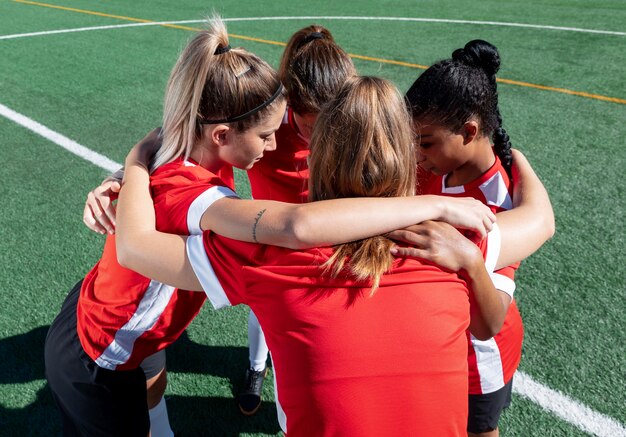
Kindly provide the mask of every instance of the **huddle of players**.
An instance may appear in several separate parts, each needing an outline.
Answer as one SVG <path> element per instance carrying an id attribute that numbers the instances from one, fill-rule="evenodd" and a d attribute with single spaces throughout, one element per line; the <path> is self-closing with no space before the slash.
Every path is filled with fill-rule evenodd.
<path id="1" fill-rule="evenodd" d="M 166 232 L 192 236 L 185 243 L 196 283 L 157 282 L 163 269 L 150 275 L 149 259 L 137 261 L 125 253 L 137 240 L 122 243 L 121 250 L 136 273 L 118 265 L 120 241 L 109 234 L 101 261 L 71 293 L 62 312 L 65 327 L 79 335 L 63 332 L 46 342 L 47 375 L 64 420 L 65 432 L 88 433 L 92 415 L 76 412 L 78 394 L 63 391 L 78 370 L 68 370 L 60 377 L 57 368 L 70 369 L 51 351 L 65 340 L 93 368 L 88 378 L 99 378 L 101 374 L 129 374 L 145 399 L 132 398 L 127 408 L 143 434 L 149 428 L 153 435 L 171 435 L 164 402 L 165 376 L 164 348 L 181 334 L 208 296 L 215 308 L 244 302 L 252 307 L 249 320 L 250 368 L 246 371 L 247 387 L 239 398 L 241 412 L 252 414 L 258 409 L 268 352 L 261 324 L 270 340 L 277 387 L 280 426 L 291 435 L 332 433 L 370 435 L 401 423 L 418 432 L 445 435 L 496 433 L 500 412 L 510 403 L 512 376 L 520 360 L 523 329 L 513 296 L 515 264 L 502 266 L 496 232 L 479 244 L 487 269 L 498 291 L 470 308 L 473 296 L 459 278 L 417 261 L 389 262 L 391 242 L 364 240 L 387 252 L 377 273 L 367 270 L 364 283 L 313 279 L 308 288 L 332 287 L 346 289 L 353 306 L 345 312 L 345 293 L 319 308 L 309 302 L 283 302 L 271 294 L 283 295 L 296 287 L 293 274 L 280 269 L 281 264 L 301 267 L 296 277 L 319 277 L 317 262 L 321 255 L 336 277 L 345 276 L 343 260 L 353 267 L 348 279 L 359 275 L 354 268 L 359 243 L 348 242 L 415 223 L 409 220 L 401 226 L 378 220 L 386 229 L 353 229 L 351 236 L 338 224 L 337 234 L 313 235 L 308 242 L 344 244 L 332 249 L 295 252 L 270 246 L 259 255 L 259 245 L 230 241 L 215 234 L 248 241 L 232 222 L 224 224 L 207 212 L 236 202 L 244 219 L 248 211 L 232 190 L 232 167 L 203 162 L 207 155 L 191 153 L 197 138 L 207 136 L 221 162 L 248 169 L 253 198 L 294 203 L 355 196 L 408 196 L 414 193 L 477 198 L 495 213 L 512 208 L 512 153 L 499 111 L 495 77 L 500 61 L 496 47 L 483 41 L 473 41 L 431 67 L 414 82 L 402 102 L 393 86 L 380 79 L 358 78 L 349 56 L 336 44 L 327 29 L 313 25 L 294 33 L 284 52 L 276 80 L 261 60 L 240 49 L 231 49 L 222 23 L 216 18 L 208 29 L 188 45 L 180 59 L 201 58 L 200 51 L 235 76 L 234 84 L 249 92 L 225 109 L 223 100 L 207 98 L 204 83 L 199 98 L 193 84 L 181 85 L 176 76 L 184 74 L 181 59 L 174 68 L 166 97 L 162 139 L 150 134 L 127 159 L 127 173 L 142 165 L 153 148 L 159 147 L 150 180 L 157 228 Z M 364 106 L 373 95 L 380 100 L 382 109 L 407 108 L 417 136 L 417 176 L 404 169 L 403 182 L 411 185 L 386 192 L 374 176 L 366 188 L 342 189 L 342 175 L 357 163 L 340 153 L 350 153 L 350 141 L 363 141 L 363 128 L 334 132 L 349 108 L 372 114 L 347 114 L 354 119 L 387 116 Z M 291 313 L 312 330 L 329 323 L 333 337 L 315 345 L 314 353 L 302 346 L 303 338 L 284 338 L 292 327 L 280 314 Z M 249 210 L 258 212 L 252 237 L 255 242 L 305 247 L 304 242 L 284 242 L 262 227 L 277 205 L 258 203 Z M 400 142 L 411 121 L 393 113 L 371 132 Z M 406 300 L 389 298 L 396 286 L 419 283 L 447 283 L 434 293 Z M 119 188 L 107 181 L 86 207 L 86 216 L 100 214 L 104 199 Z M 384 325 L 396 320 L 412 320 L 422 335 L 408 339 L 402 328 L 376 326 L 388 305 Z M 422 334 L 436 329 L 448 333 L 469 325 L 467 340 L 456 331 L 452 344 L 441 338 L 425 340 Z M 373 342 L 354 345 L 353 337 L 341 337 L 349 329 L 361 331 L 370 322 Z M 324 377 L 331 376 L 335 384 L 322 384 L 319 375 L 305 382 L 299 369 L 318 366 Z M 118 314 L 109 314 L 107 302 L 134 293 Z M 326 360 L 343 349 L 353 362 L 339 366 Z M 174 108 L 181 96 L 196 103 L 194 113 Z M 383 156 L 393 155 L 414 170 L 416 162 L 398 152 L 385 150 Z M 91 229 L 109 229 L 114 223 L 103 215 Z M 206 78 L 213 72 L 200 64 L 194 76 Z M 373 283 L 378 292 L 359 296 L 359 291 Z M 446 390 L 443 379 L 454 379 L 454 394 Z M 402 235 L 408 241 L 419 242 L 420 232 Z M 376 336 L 387 337 L 384 348 L 377 350 Z M 420 373 L 419 386 L 403 372 Z M 408 126 L 385 132 L 398 119 Z M 245 276 L 231 273 L 237 265 L 246 266 Z M 318 216 L 333 212 L 333 220 L 341 221 L 334 206 Z M 376 218 L 370 205 L 364 207 L 365 216 Z M 401 354 L 413 341 L 414 354 Z M 142 178 L 129 173 L 129 185 Z M 438 211 L 422 219 L 442 218 Z M 467 365 L 469 369 L 469 404 L 467 398 Z M 246 140 L 259 147 L 241 147 Z M 412 307 L 424 312 L 411 317 Z M 436 317 L 427 318 L 429 304 Z M 359 405 L 345 407 L 350 398 Z M 344 381 L 356 375 L 355 384 Z M 462 353 L 464 366 L 457 367 Z M 382 409 L 390 414 L 372 414 Z M 200 272 L 212 271 L 212 278 Z"/>

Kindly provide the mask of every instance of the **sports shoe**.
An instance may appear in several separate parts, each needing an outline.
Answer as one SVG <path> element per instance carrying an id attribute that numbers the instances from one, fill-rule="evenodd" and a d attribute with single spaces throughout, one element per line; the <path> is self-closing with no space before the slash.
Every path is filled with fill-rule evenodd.
<path id="1" fill-rule="evenodd" d="M 267 366 L 263 370 L 259 371 L 249 368 L 246 371 L 245 382 L 245 386 L 238 396 L 238 403 L 240 411 L 245 415 L 249 416 L 255 414 L 261 405 L 261 396 L 263 383 L 268 371 Z"/>

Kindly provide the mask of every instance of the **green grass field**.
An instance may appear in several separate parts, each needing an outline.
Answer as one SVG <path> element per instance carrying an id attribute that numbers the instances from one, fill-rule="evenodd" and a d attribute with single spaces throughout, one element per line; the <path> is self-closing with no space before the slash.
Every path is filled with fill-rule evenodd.
<path id="1" fill-rule="evenodd" d="M 81 222 L 85 195 L 109 173 L 105 169 L 60 147 L 56 142 L 41 136 L 42 128 L 10 120 L 9 109 L 120 164 L 130 146 L 160 122 L 162 96 L 170 69 L 197 23 L 179 23 L 176 28 L 149 23 L 200 20 L 214 9 L 227 19 L 232 45 L 243 46 L 277 66 L 285 42 L 294 31 L 315 21 L 328 27 L 339 43 L 351 54 L 360 73 L 386 77 L 404 91 L 422 70 L 416 65 L 430 65 L 471 39 L 484 38 L 499 47 L 503 60 L 500 78 L 508 80 L 500 84 L 501 112 L 514 146 L 525 152 L 549 190 L 556 214 L 557 235 L 519 268 L 517 298 L 527 331 L 520 371 L 541 386 L 565 394 L 574 404 L 550 397 L 545 403 L 564 410 L 559 416 L 546 410 L 521 384 L 501 422 L 503 436 L 544 436 L 625 435 L 626 413 L 625 247 L 626 85 L 626 3 L 617 0 L 525 2 L 398 1 L 364 2 L 261 2 L 248 0 L 207 2 L 51 0 L 47 3 L 0 0 L 0 148 L 4 164 L 0 192 L 0 435 L 47 436 L 60 433 L 60 423 L 43 374 L 43 345 L 45 334 L 68 290 L 98 260 L 104 238 L 87 230 Z M 184 335 L 168 352 L 170 383 L 167 393 L 171 424 L 181 435 L 278 435 L 271 383 L 266 384 L 262 409 L 256 417 L 241 417 L 233 399 L 247 362 L 246 309 L 242 307 L 218 312 L 206 306 Z M 248 193 L 245 175 L 237 175 L 241 194 Z M 431 21 L 400 21 L 400 17 L 425 18 Z M 519 23 L 535 27 L 496 24 Z M 49 33 L 69 29 L 82 31 Z"/>

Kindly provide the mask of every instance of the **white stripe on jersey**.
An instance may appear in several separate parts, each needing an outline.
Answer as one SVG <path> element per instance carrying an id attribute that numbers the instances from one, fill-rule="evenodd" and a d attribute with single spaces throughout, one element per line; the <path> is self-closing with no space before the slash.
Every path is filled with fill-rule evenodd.
<path id="1" fill-rule="evenodd" d="M 135 312 L 125 325 L 122 326 L 116 333 L 113 341 L 95 361 L 100 367 L 115 371 L 116 366 L 126 363 L 131 355 L 136 340 L 147 331 L 149 331 L 159 319 L 170 300 L 176 288 L 161 283 L 152 279 L 149 285 Z"/>
<path id="2" fill-rule="evenodd" d="M 516 286 L 515 282 L 510 278 L 504 275 L 497 273 L 490 273 L 490 277 L 496 289 L 508 294 L 512 299 Z"/>
<path id="3" fill-rule="evenodd" d="M 487 205 L 493 205 L 508 210 L 513 207 L 512 200 L 500 172 L 496 172 L 491 178 L 479 186 L 479 188 L 485 197 Z"/>
<path id="4" fill-rule="evenodd" d="M 504 386 L 504 380 L 503 369 L 499 349 L 494 338 L 483 341 L 477 339 L 471 334 L 471 340 L 476 356 L 477 365 L 480 377 L 481 390 L 483 394 L 494 392 Z"/>
<path id="5" fill-rule="evenodd" d="M 494 223 L 492 230 L 488 233 L 487 238 L 487 246 L 485 256 L 485 266 L 487 270 L 490 274 L 494 272 L 496 267 L 501 247 L 501 234 L 497 223 Z"/>
<path id="6" fill-rule="evenodd" d="M 186 246 L 188 257 L 191 263 L 192 267 L 204 290 L 208 298 L 216 310 L 228 306 L 232 306 L 213 269 L 205 249 L 202 235 L 195 235 L 188 237 Z"/>
<path id="7" fill-rule="evenodd" d="M 214 186 L 205 191 L 194 200 L 188 209 L 187 218 L 187 222 L 188 230 L 190 235 L 203 234 L 200 225 L 201 218 L 204 213 L 215 201 L 225 197 L 234 197 L 238 198 L 237 194 L 229 188 L 222 186 Z"/>
<path id="8" fill-rule="evenodd" d="M 442 181 L 441 192 L 445 194 L 460 194 L 465 192 L 465 188 L 463 185 L 455 186 L 449 186 L 451 187 L 446 186 L 446 181 L 449 175 L 450 174 L 447 174 L 442 177 Z"/>
<path id="9" fill-rule="evenodd" d="M 283 433 L 287 434 L 287 417 L 281 404 L 280 404 L 278 391 L 276 371 L 276 364 L 272 358 L 274 376 L 273 380 L 275 397 L 275 404 L 276 406 L 279 425 Z M 271 357 L 271 351 L 270 353 L 270 359 Z"/>

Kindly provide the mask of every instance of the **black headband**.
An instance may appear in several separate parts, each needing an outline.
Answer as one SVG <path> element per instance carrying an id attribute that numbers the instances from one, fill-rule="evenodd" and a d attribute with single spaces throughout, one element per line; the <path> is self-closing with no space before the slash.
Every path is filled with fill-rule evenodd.
<path id="1" fill-rule="evenodd" d="M 219 47 L 215 50 L 214 55 L 219 55 L 227 52 L 231 50 L 231 46 L 229 45 L 225 45 L 227 46 Z"/>
<path id="2" fill-rule="evenodd" d="M 258 106 L 243 114 L 229 118 L 214 120 L 200 120 L 199 123 L 202 124 L 210 124 L 227 123 L 236 122 L 244 119 L 258 112 L 271 104 L 281 93 L 283 89 L 283 85 L 280 83 L 275 93 L 267 100 Z"/>

